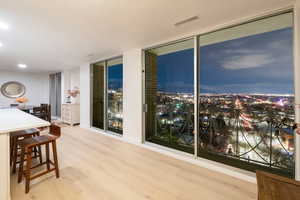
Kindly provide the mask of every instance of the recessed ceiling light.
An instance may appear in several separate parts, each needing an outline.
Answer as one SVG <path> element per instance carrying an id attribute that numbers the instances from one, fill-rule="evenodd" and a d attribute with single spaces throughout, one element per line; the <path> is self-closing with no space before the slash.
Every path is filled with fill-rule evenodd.
<path id="1" fill-rule="evenodd" d="M 4 46 L 3 45 L 0 41 L 0 47 Z"/>
<path id="2" fill-rule="evenodd" d="M 9 25 L 3 22 L 0 22 L 0 29 L 7 30 L 9 29 Z"/>
<path id="3" fill-rule="evenodd" d="M 18 64 L 18 67 L 21 68 L 27 68 L 27 65 L 25 64 Z"/>

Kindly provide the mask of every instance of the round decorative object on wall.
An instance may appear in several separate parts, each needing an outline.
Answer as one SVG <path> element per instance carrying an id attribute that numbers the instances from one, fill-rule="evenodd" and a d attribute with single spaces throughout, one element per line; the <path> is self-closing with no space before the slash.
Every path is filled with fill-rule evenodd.
<path id="1" fill-rule="evenodd" d="M 5 97 L 12 98 L 16 98 L 21 97 L 25 94 L 26 90 L 25 86 L 21 83 L 14 81 L 4 83 L 1 87 L 1 92 Z"/>

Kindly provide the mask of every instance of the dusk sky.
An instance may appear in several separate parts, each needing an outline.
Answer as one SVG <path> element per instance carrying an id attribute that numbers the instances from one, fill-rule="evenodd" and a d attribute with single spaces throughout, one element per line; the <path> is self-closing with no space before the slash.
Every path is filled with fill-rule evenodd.
<path id="1" fill-rule="evenodd" d="M 109 66 L 108 69 L 108 80 L 107 78 L 108 84 L 108 89 L 117 89 L 122 88 L 123 82 L 123 64 L 119 64 L 117 65 Z"/>
<path id="2" fill-rule="evenodd" d="M 266 33 L 265 33 L 214 44 L 201 47 L 201 55 L 200 59 L 201 63 L 200 76 L 201 93 L 242 93 L 289 94 L 293 94 L 293 65 L 292 28 L 288 28 Z M 193 49 L 189 49 L 160 56 L 158 56 L 158 86 L 159 90 L 169 92 L 193 92 Z"/>

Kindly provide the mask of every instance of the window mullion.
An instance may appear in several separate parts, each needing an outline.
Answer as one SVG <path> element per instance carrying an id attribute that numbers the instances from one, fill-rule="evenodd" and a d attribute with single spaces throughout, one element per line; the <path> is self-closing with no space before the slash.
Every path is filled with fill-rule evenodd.
<path id="1" fill-rule="evenodd" d="M 199 65 L 199 58 L 200 60 L 199 53 L 199 40 L 197 36 L 194 36 L 194 156 L 197 157 L 198 153 L 198 133 L 199 129 L 198 124 L 199 126 L 198 113 L 198 107 L 199 87 Z"/>
<path id="2" fill-rule="evenodd" d="M 104 109 L 104 113 L 103 111 L 104 116 L 103 120 L 104 122 L 104 126 L 103 126 L 105 131 L 107 131 L 107 104 L 108 106 L 107 102 L 108 98 L 107 100 L 107 61 L 105 61 L 104 70 L 104 105 L 103 103 Z"/>

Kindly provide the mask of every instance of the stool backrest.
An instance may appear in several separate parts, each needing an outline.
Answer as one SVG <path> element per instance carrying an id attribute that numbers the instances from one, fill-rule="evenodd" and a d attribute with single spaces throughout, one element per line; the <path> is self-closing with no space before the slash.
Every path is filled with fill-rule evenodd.
<path id="1" fill-rule="evenodd" d="M 42 113 L 43 109 L 40 107 L 33 107 L 33 113 L 36 114 Z"/>
<path id="2" fill-rule="evenodd" d="M 51 124 L 49 134 L 59 137 L 61 136 L 61 127 L 58 126 L 54 124 Z"/>
<path id="3" fill-rule="evenodd" d="M 284 199 L 285 200 L 299 200 L 300 196 L 300 182 L 284 177 L 283 177 L 265 172 L 260 171 L 256 171 L 257 180 L 258 194 L 258 200 L 280 200 Z"/>

